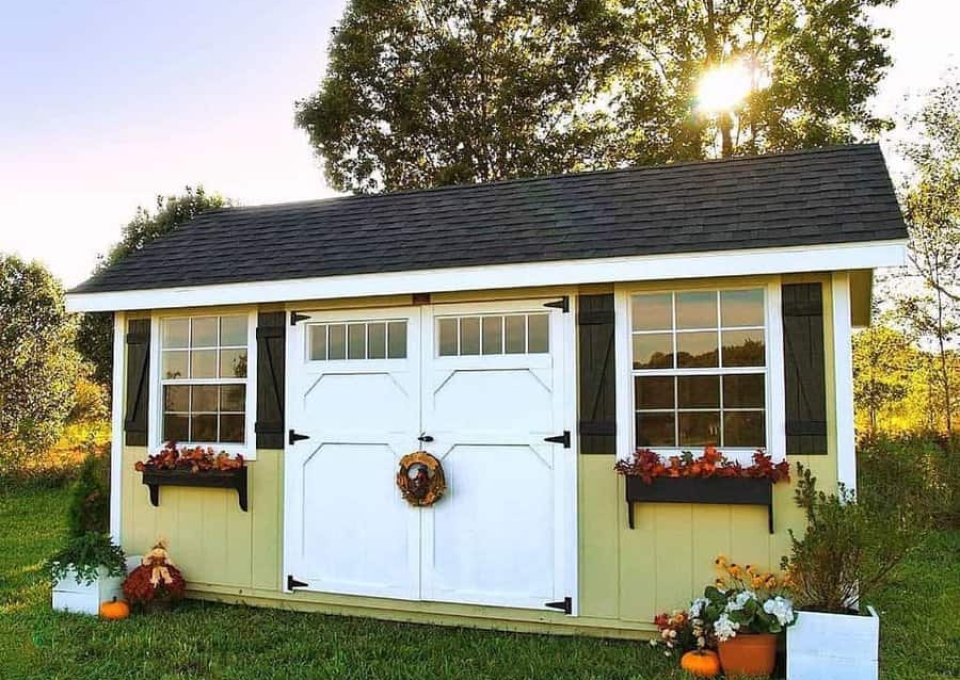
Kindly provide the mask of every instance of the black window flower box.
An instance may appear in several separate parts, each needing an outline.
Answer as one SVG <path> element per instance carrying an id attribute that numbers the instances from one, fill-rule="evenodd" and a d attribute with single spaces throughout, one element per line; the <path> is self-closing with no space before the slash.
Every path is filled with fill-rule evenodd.
<path id="1" fill-rule="evenodd" d="M 246 466 L 229 470 L 211 470 L 194 472 L 183 469 L 143 470 L 142 475 L 142 483 L 148 486 L 151 504 L 156 507 L 159 505 L 159 486 L 168 486 L 235 489 L 238 493 L 238 500 L 241 509 L 246 512 L 248 508 L 248 476 Z"/>
<path id="2" fill-rule="evenodd" d="M 634 504 L 646 502 L 708 504 L 749 505 L 766 506 L 768 513 L 768 528 L 770 533 L 774 533 L 774 526 L 772 496 L 772 480 L 763 478 L 724 478 L 720 477 L 702 478 L 685 478 L 655 477 L 649 485 L 641 477 L 626 475 L 626 500 L 628 507 L 628 523 L 630 528 L 634 529 Z"/>

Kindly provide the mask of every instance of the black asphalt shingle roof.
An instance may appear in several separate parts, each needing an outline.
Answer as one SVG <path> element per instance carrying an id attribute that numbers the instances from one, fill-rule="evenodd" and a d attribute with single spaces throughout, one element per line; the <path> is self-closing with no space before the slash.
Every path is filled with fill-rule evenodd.
<path id="1" fill-rule="evenodd" d="M 206 212 L 176 231 L 153 242 L 74 289 L 74 294 L 503 264 L 892 240 L 907 238 L 906 230 L 880 149 L 872 144 L 704 162 L 583 173 L 376 195 L 353 196 L 298 203 L 222 209 Z"/>

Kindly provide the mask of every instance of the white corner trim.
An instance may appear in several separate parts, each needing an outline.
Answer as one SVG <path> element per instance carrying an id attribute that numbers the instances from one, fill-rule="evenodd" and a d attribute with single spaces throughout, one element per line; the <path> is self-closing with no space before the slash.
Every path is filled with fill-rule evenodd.
<path id="1" fill-rule="evenodd" d="M 65 296 L 69 312 L 160 309 L 204 306 L 281 302 L 420 293 L 432 293 L 610 282 L 663 280 L 861 269 L 903 265 L 906 255 L 906 240 L 849 244 L 715 251 L 696 254 L 656 255 L 534 263 L 466 267 L 224 284 L 202 286 L 95 293 L 72 293 Z"/>
<path id="2" fill-rule="evenodd" d="M 845 272 L 835 272 L 832 276 L 832 301 L 833 343 L 835 376 L 836 440 L 838 481 L 852 491 L 856 490 L 857 477 L 856 470 L 855 429 L 853 391 L 851 309 L 849 274 Z"/>
<path id="3" fill-rule="evenodd" d="M 121 311 L 114 314 L 113 365 L 112 399 L 111 404 L 112 420 L 110 472 L 110 534 L 115 543 L 120 544 L 121 536 L 122 483 L 123 429 L 125 394 L 125 378 L 124 371 L 125 365 L 126 333 L 125 314 Z"/>

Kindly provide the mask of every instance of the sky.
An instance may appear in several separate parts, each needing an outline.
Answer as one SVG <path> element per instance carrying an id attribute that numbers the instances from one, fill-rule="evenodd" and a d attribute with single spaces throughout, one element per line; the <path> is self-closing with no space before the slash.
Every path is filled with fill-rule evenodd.
<path id="1" fill-rule="evenodd" d="M 42 261 L 69 287 L 83 281 L 140 205 L 153 207 L 156 195 L 180 193 L 185 185 L 200 185 L 249 205 L 332 196 L 304 133 L 293 126 L 294 101 L 314 93 L 324 70 L 327 40 L 346 0 L 169 0 L 149 2 L 138 0 L 0 0 L 0 251 Z M 933 87 L 950 64 L 960 65 L 960 47 L 954 30 L 960 20 L 960 0 L 901 0 L 896 7 L 876 10 L 876 21 L 894 32 L 890 48 L 895 64 L 883 83 L 875 108 L 883 115 L 895 115 L 905 95 Z M 898 166 L 892 152 L 895 138 L 882 140 L 895 172 Z"/>

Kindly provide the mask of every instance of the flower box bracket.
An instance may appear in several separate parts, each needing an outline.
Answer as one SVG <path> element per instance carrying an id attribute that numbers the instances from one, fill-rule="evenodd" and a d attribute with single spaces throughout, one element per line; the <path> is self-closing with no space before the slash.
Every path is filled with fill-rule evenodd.
<path id="1" fill-rule="evenodd" d="M 772 497 L 772 480 L 763 478 L 683 478 L 661 477 L 654 478 L 650 484 L 645 483 L 640 477 L 627 475 L 625 479 L 625 492 L 628 509 L 628 523 L 630 530 L 635 528 L 634 504 L 644 502 L 739 505 L 753 505 L 767 507 L 769 533 L 774 534 L 774 521 Z"/>
<path id="2" fill-rule="evenodd" d="M 142 483 L 148 487 L 151 504 L 156 508 L 159 504 L 159 487 L 164 486 L 171 486 L 234 489 L 238 492 L 238 498 L 239 506 L 244 512 L 248 511 L 248 479 L 247 466 L 229 470 L 213 470 L 193 472 L 189 470 L 178 469 L 168 470 L 143 470 L 142 475 Z"/>

